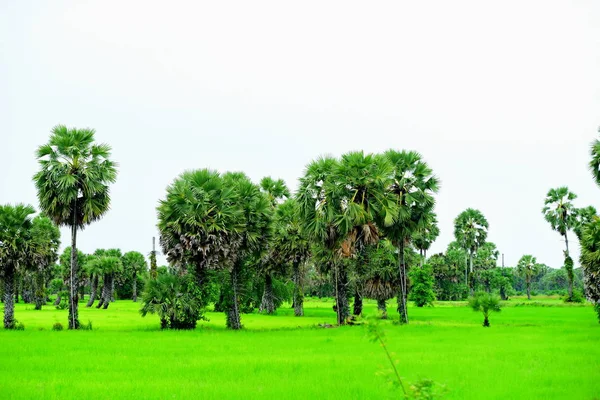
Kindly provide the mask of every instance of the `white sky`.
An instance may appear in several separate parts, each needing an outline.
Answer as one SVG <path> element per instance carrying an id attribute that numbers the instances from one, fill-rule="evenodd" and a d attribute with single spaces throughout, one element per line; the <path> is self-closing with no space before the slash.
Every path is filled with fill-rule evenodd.
<path id="1" fill-rule="evenodd" d="M 480 209 L 490 221 L 489 240 L 495 242 L 510 266 L 527 252 L 553 267 L 561 266 L 563 243 L 541 216 L 544 197 L 549 188 L 567 184 L 579 196 L 576 205 L 600 207 L 600 193 L 587 170 L 588 148 L 600 124 L 600 4 L 597 0 L 437 1 L 342 2 L 228 1 L 47 1 L 0 0 L 0 203 L 24 202 L 38 205 L 31 177 L 38 169 L 33 152 L 46 141 L 55 124 L 97 129 L 97 140 L 113 146 L 113 158 L 121 164 L 118 182 L 112 187 L 112 208 L 105 218 L 80 233 L 78 243 L 82 251 L 111 247 L 148 252 L 157 233 L 155 208 L 167 185 L 185 169 L 209 167 L 221 170 L 243 170 L 256 181 L 266 175 L 284 178 L 293 189 L 308 161 L 324 153 L 339 155 L 349 150 L 382 151 L 388 148 L 419 150 L 443 181 L 437 205 L 441 234 L 432 251 L 443 251 L 452 237 L 453 218 L 468 206 Z M 67 230 L 63 230 L 63 244 L 70 242 Z"/>

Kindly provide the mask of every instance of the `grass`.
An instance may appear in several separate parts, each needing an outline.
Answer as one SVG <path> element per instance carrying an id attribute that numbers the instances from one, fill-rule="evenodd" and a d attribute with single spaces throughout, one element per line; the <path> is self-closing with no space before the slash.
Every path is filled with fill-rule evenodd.
<path id="1" fill-rule="evenodd" d="M 160 331 L 157 317 L 142 318 L 138 312 L 139 304 L 120 300 L 105 310 L 80 308 L 80 320 L 93 322 L 94 331 L 51 331 L 55 322 L 67 323 L 67 311 L 48 306 L 36 312 L 31 305 L 17 304 L 16 318 L 25 324 L 25 331 L 0 331 L 0 399 L 103 399 L 268 398 L 379 399 L 392 397 L 390 386 L 379 373 L 388 369 L 386 357 L 381 348 L 367 340 L 365 329 L 359 326 L 326 329 L 315 327 L 324 323 L 334 324 L 335 318 L 331 301 L 313 299 L 306 302 L 306 317 L 295 318 L 289 306 L 280 309 L 276 316 L 243 315 L 244 330 L 239 332 L 226 331 L 224 314 L 208 312 L 209 322 L 201 322 L 195 331 Z M 600 326 L 591 307 L 566 305 L 554 298 L 539 297 L 529 302 L 521 297 L 512 299 L 501 312 L 490 315 L 491 329 L 481 327 L 483 317 L 467 308 L 464 303 L 438 303 L 432 308 L 409 308 L 411 323 L 407 327 L 384 322 L 388 347 L 397 359 L 400 374 L 408 383 L 426 377 L 446 386 L 448 399 L 600 399 Z M 366 302 L 365 315 L 376 315 L 376 303 Z"/>

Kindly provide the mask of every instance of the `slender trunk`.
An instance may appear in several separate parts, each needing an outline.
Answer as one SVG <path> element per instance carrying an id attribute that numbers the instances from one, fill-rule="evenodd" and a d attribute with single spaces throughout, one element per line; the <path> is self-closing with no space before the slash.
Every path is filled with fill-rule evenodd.
<path id="1" fill-rule="evenodd" d="M 61 300 L 61 297 L 60 290 L 57 294 L 57 296 L 55 302 L 53 304 L 54 306 L 58 306 L 60 304 Z"/>
<path id="2" fill-rule="evenodd" d="M 293 299 L 294 315 L 298 317 L 304 315 L 303 304 L 303 293 L 302 282 L 299 263 L 294 261 L 293 268 L 293 274 L 294 288 Z"/>
<path id="3" fill-rule="evenodd" d="M 273 282 L 272 277 L 268 272 L 265 276 L 265 284 L 261 304 L 259 308 L 259 312 L 265 312 L 268 314 L 274 314 L 275 310 L 274 299 L 273 286 Z"/>
<path id="4" fill-rule="evenodd" d="M 398 244 L 399 255 L 398 253 L 399 262 L 400 291 L 397 298 L 399 317 L 400 315 L 400 323 L 405 324 L 409 322 L 408 318 L 407 309 L 407 286 L 406 267 L 404 253 L 405 244 L 403 237 Z"/>
<path id="5" fill-rule="evenodd" d="M 350 313 L 348 298 L 348 280 L 346 271 L 340 267 L 339 263 L 335 262 L 334 265 L 335 265 L 336 283 L 336 303 L 337 321 L 338 325 L 345 325 Z"/>
<path id="6" fill-rule="evenodd" d="M 426 261 L 427 255 L 426 257 L 427 251 L 425 248 L 423 251 L 424 261 Z"/>
<path id="7" fill-rule="evenodd" d="M 115 281 L 113 273 L 111 273 L 111 278 L 110 297 L 110 302 L 114 302 L 115 300 Z"/>
<path id="8" fill-rule="evenodd" d="M 382 299 L 378 299 L 377 303 L 378 309 L 381 313 L 381 319 L 386 319 L 388 318 L 387 311 L 386 300 Z"/>
<path id="9" fill-rule="evenodd" d="M 133 302 L 137 302 L 137 275 L 138 274 L 134 273 L 133 280 L 133 289 L 132 287 L 133 293 Z"/>
<path id="10" fill-rule="evenodd" d="M 14 293 L 15 289 L 14 285 L 15 275 L 15 270 L 12 265 L 8 265 L 5 271 L 4 280 L 4 329 L 13 329 L 15 324 L 14 315 Z"/>
<path id="11" fill-rule="evenodd" d="M 36 271 L 34 280 L 35 286 L 35 293 L 34 297 L 35 305 L 35 310 L 41 310 L 43 305 L 45 304 L 46 295 L 45 290 L 45 282 L 43 274 L 43 269 L 39 269 L 41 270 Z"/>
<path id="12" fill-rule="evenodd" d="M 108 308 L 112 298 L 114 283 L 114 277 L 113 273 L 109 273 L 106 277 L 107 281 L 106 290 L 106 297 L 104 298 L 103 305 L 103 309 L 107 309 Z"/>
<path id="13" fill-rule="evenodd" d="M 357 284 L 357 286 L 355 289 L 353 307 L 353 315 L 358 316 L 362 315 L 363 303 L 362 295 L 361 294 Z"/>
<path id="14" fill-rule="evenodd" d="M 231 288 L 232 296 L 227 313 L 227 326 L 229 329 L 238 330 L 242 328 L 239 308 L 238 297 L 238 281 L 239 277 L 240 261 L 235 262 L 231 272 Z"/>
<path id="15" fill-rule="evenodd" d="M 488 315 L 486 312 L 484 315 L 484 320 L 483 325 L 484 327 L 488 327 L 490 326 L 489 321 Z"/>
<path id="16" fill-rule="evenodd" d="M 87 307 L 91 307 L 95 301 L 97 292 L 98 283 L 99 279 L 97 274 L 94 274 L 93 278 L 91 282 L 92 282 L 90 290 L 90 297 L 88 302 L 86 305 Z"/>
<path id="17" fill-rule="evenodd" d="M 468 280 L 468 284 L 470 291 L 470 295 L 473 296 L 474 294 L 473 275 L 473 253 L 474 252 L 470 251 L 469 256 L 469 269 Z"/>
<path id="18" fill-rule="evenodd" d="M 530 291 L 530 279 L 527 279 L 526 282 L 526 288 L 528 300 L 531 300 Z"/>
<path id="19" fill-rule="evenodd" d="M 69 329 L 79 329 L 78 308 L 78 295 L 77 291 L 78 287 L 77 276 L 78 268 L 77 261 L 76 237 L 77 231 L 77 219 L 76 221 L 77 211 L 76 202 L 75 200 L 72 211 L 73 213 L 73 219 L 71 229 L 71 265 L 70 271 L 69 314 Z"/>
<path id="20" fill-rule="evenodd" d="M 98 304 L 97 304 L 96 308 L 101 308 L 107 300 L 109 295 L 109 287 L 110 281 L 108 275 L 110 274 L 105 274 L 103 278 L 103 285 Z"/>

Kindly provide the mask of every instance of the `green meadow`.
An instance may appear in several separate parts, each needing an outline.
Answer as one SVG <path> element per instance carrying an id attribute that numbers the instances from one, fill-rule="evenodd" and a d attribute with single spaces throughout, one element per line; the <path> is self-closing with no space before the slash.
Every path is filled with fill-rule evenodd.
<path id="1" fill-rule="evenodd" d="M 209 312 L 195 331 L 160 331 L 157 316 L 140 317 L 139 304 L 123 300 L 115 302 L 105 311 L 80 305 L 80 319 L 93 325 L 93 331 L 52 331 L 55 321 L 66 325 L 67 311 L 48 306 L 36 312 L 30 304 L 17 304 L 15 317 L 26 326 L 24 331 L 0 330 L 0 399 L 61 399 L 72 398 L 101 399 L 272 398 L 375 399 L 400 397 L 387 380 L 390 366 L 380 345 L 370 342 L 364 326 L 321 327 L 322 324 L 336 324 L 331 300 L 311 299 L 305 303 L 306 317 L 296 318 L 288 305 L 278 309 L 277 315 L 243 314 L 243 331 L 226 331 L 224 314 Z M 433 380 L 445 392 L 444 399 L 600 399 L 600 327 L 591 306 L 565 305 L 557 299 L 539 297 L 529 302 L 519 297 L 504 303 L 503 311 L 491 315 L 491 328 L 482 328 L 482 316 L 460 303 L 437 302 L 434 307 L 409 309 L 411 324 L 404 326 L 391 322 L 398 316 L 390 311 L 390 320 L 382 322 L 387 345 L 397 363 L 399 373 L 407 384 L 425 378 Z M 364 315 L 376 315 L 376 303 L 366 302 Z"/>

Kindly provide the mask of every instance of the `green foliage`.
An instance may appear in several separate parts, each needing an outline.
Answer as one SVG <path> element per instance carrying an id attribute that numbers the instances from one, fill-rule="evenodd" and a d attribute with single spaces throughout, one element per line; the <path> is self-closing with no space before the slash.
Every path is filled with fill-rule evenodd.
<path id="1" fill-rule="evenodd" d="M 433 289 L 434 285 L 434 279 L 432 269 L 430 265 L 426 264 L 422 268 L 414 267 L 410 270 L 409 275 L 411 282 L 411 289 L 409 299 L 413 301 L 417 307 L 422 307 L 428 305 L 432 305 L 435 300 L 435 294 Z"/>
<path id="2" fill-rule="evenodd" d="M 14 321 L 15 323 L 13 329 L 13 330 L 20 331 L 24 331 L 25 329 L 25 325 L 23 323 L 16 320 Z"/>
<path id="3" fill-rule="evenodd" d="M 57 322 L 53 324 L 52 329 L 54 331 L 62 331 L 64 329 L 63 325 L 59 322 Z"/>
<path id="4" fill-rule="evenodd" d="M 496 296 L 489 293 L 483 292 L 477 292 L 474 296 L 469 299 L 468 306 L 472 308 L 475 312 L 482 312 L 484 316 L 483 327 L 490 327 L 489 320 L 489 312 L 500 312 L 501 310 L 500 299 Z"/>
<path id="5" fill-rule="evenodd" d="M 577 195 L 569 191 L 568 187 L 565 186 L 554 189 L 550 189 L 544 202 L 545 206 L 542 210 L 545 220 L 550 224 L 552 229 L 558 232 L 563 236 L 566 236 L 568 231 L 572 229 L 576 224 L 576 216 L 577 212 L 572 202 L 577 198 Z"/>
<path id="6" fill-rule="evenodd" d="M 595 305 L 596 309 L 599 313 L 599 321 L 600 319 L 600 310 L 597 305 L 600 304 L 600 217 L 595 217 L 583 230 L 581 241 L 581 249 L 580 262 L 582 267 L 585 272 L 584 277 L 586 294 Z"/>
<path id="7" fill-rule="evenodd" d="M 563 297 L 563 301 L 566 303 L 581 303 L 585 302 L 585 298 L 581 291 L 574 289 L 572 295 L 567 294 Z"/>
<path id="8" fill-rule="evenodd" d="M 160 324 L 162 329 L 194 329 L 198 320 L 203 319 L 203 315 L 205 304 L 199 289 L 189 274 L 182 276 L 170 273 L 158 275 L 156 279 L 149 279 L 146 283 L 146 289 L 142 296 L 143 305 L 140 311 L 141 315 L 145 316 L 149 313 L 158 315 L 160 319 Z"/>

